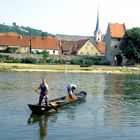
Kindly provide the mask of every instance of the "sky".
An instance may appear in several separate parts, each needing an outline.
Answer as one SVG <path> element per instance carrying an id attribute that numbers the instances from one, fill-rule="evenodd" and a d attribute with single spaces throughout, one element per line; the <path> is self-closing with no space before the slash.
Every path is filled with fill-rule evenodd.
<path id="1" fill-rule="evenodd" d="M 26 26 L 38 29 L 54 34 L 63 34 L 74 35 L 93 36 L 95 30 L 97 18 L 97 12 L 99 6 L 100 24 L 100 28 L 103 34 L 107 33 L 106 32 L 108 23 L 125 23 L 126 29 L 129 29 L 135 27 L 140 27 L 140 20 L 139 16 L 140 12 L 140 0 L 0 0 L 0 24 L 12 25 L 13 22 L 20 26 Z"/>

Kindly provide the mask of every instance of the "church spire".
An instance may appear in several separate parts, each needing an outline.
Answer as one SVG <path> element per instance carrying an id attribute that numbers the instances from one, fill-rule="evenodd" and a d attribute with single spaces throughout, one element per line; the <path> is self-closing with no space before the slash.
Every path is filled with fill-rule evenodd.
<path id="1" fill-rule="evenodd" d="M 100 31 L 99 24 L 99 9 L 98 7 L 97 18 L 97 19 L 95 31 L 96 32 Z"/>
<path id="2" fill-rule="evenodd" d="M 97 42 L 101 42 L 101 33 L 99 23 L 99 7 L 97 13 L 97 18 L 96 27 L 94 33 L 94 37 Z"/>

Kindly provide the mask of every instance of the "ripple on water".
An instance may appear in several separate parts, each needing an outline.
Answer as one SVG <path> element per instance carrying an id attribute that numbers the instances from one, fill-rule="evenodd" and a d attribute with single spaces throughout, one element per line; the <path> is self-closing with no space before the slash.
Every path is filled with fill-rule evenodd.
<path id="1" fill-rule="evenodd" d="M 1 106 L 0 115 L 0 125 L 1 139 L 15 139 L 13 140 L 23 139 L 46 140 L 44 139 L 53 140 L 57 139 L 63 140 L 67 139 L 68 140 L 82 140 L 88 139 L 103 140 L 107 140 L 111 139 L 116 140 L 124 140 L 139 139 L 140 135 L 139 133 L 140 127 L 140 98 L 139 94 L 140 88 L 140 75 L 128 75 L 96 74 L 80 74 L 76 73 L 72 74 L 54 73 L 35 72 L 29 73 L 24 72 L 18 73 L 14 73 L 6 72 L 4 73 L 0 73 L 0 102 Z M 62 109 L 55 113 L 51 113 L 47 115 L 37 116 L 32 116 L 30 111 L 27 105 L 29 103 L 36 103 L 38 100 L 38 94 L 34 93 L 34 88 L 38 86 L 42 77 L 47 77 L 49 85 L 50 91 L 50 99 L 66 95 L 66 87 L 68 83 L 76 83 L 78 87 L 76 88 L 79 90 L 85 90 L 87 94 L 86 102 L 79 103 Z"/>

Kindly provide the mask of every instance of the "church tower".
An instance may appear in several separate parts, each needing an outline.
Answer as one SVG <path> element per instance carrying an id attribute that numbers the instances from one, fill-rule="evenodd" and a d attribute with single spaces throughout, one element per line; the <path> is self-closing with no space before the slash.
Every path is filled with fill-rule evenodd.
<path id="1" fill-rule="evenodd" d="M 97 18 L 96 27 L 94 33 L 94 37 L 95 41 L 100 42 L 102 41 L 102 34 L 100 30 L 99 23 L 99 9 L 98 7 Z"/>

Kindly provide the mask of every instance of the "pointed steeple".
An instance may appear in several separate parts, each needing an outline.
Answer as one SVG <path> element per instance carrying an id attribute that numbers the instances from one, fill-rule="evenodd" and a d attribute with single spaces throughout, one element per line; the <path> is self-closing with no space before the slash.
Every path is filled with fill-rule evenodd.
<path id="1" fill-rule="evenodd" d="M 101 33 L 99 23 L 99 7 L 97 13 L 97 18 L 96 27 L 94 33 L 95 40 L 98 42 L 101 42 Z"/>
<path id="2" fill-rule="evenodd" d="M 97 14 L 97 19 L 95 31 L 96 32 L 100 31 L 99 22 L 99 8 Z"/>

